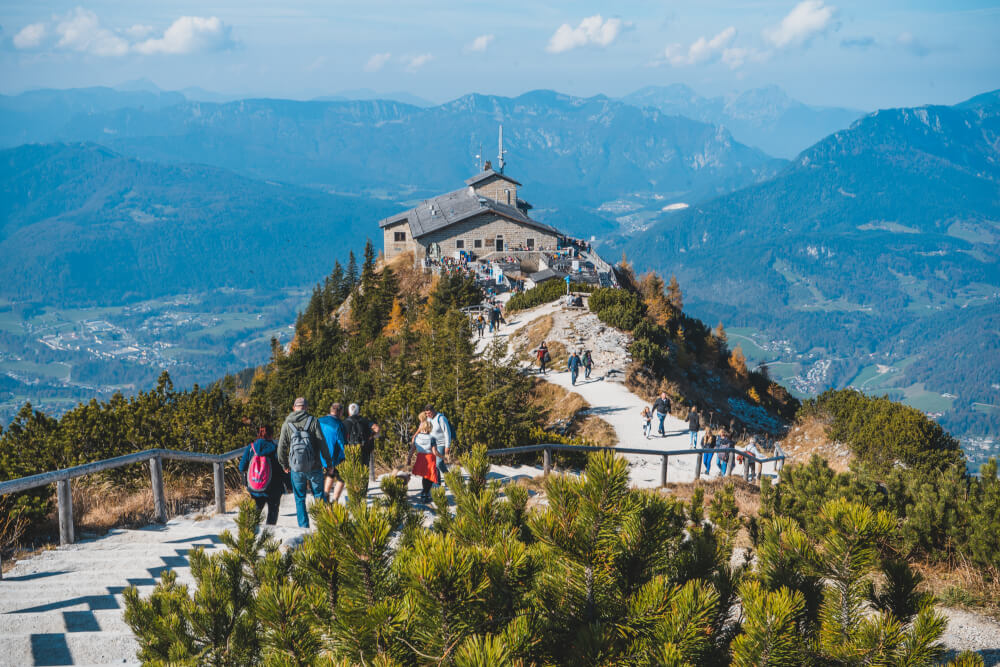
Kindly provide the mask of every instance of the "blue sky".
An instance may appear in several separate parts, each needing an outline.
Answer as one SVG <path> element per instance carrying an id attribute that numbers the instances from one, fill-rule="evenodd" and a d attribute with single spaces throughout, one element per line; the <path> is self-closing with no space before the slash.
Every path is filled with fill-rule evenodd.
<path id="1" fill-rule="evenodd" d="M 579 95 L 622 95 L 643 86 L 685 83 L 706 96 L 776 83 L 807 103 L 870 109 L 931 103 L 953 103 L 1000 85 L 1000 3 L 970 0 L 861 2 L 834 0 L 754 1 L 539 2 L 516 0 L 493 4 L 436 0 L 343 2 L 336 0 L 130 2 L 41 0 L 31 3 L 3 1 L 0 10 L 0 90 L 9 93 L 31 88 L 109 85 L 146 77 L 167 90 L 196 86 L 221 92 L 305 98 L 365 87 L 381 92 L 404 91 L 438 102 L 472 92 L 513 95 L 542 87 Z"/>

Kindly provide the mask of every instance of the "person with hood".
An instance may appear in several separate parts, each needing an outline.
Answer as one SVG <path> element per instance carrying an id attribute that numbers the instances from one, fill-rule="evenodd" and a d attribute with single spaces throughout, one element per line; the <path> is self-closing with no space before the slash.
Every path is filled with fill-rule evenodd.
<path id="1" fill-rule="evenodd" d="M 318 420 L 329 451 L 331 466 L 325 470 L 324 492 L 328 497 L 332 488 L 333 490 L 332 502 L 338 502 L 344 487 L 344 483 L 339 474 L 337 468 L 345 459 L 345 452 L 344 448 L 345 442 L 344 427 L 341 419 L 342 411 L 342 405 L 338 402 L 334 402 L 330 407 L 329 414 Z"/>
<path id="2" fill-rule="evenodd" d="M 697 407 L 693 406 L 692 407 L 687 417 L 690 435 L 690 445 L 692 449 L 697 448 L 699 431 L 701 426 Z"/>
<path id="3" fill-rule="evenodd" d="M 293 404 L 293 410 L 286 418 L 282 426 L 279 439 L 277 456 L 282 468 L 290 474 L 295 500 L 298 526 L 309 528 L 309 520 L 306 508 L 306 495 L 310 485 L 315 499 L 325 501 L 324 486 L 324 469 L 331 467 L 328 448 L 318 421 L 307 412 L 307 400 L 303 397 L 297 397 Z"/>
<path id="4" fill-rule="evenodd" d="M 574 350 L 567 361 L 567 366 L 571 376 L 571 385 L 575 386 L 576 381 L 579 373 L 579 369 L 582 364 L 577 352 Z"/>
<path id="5" fill-rule="evenodd" d="M 277 458 L 277 446 L 271 438 L 271 429 L 267 426 L 261 426 L 258 431 L 258 439 L 247 446 L 240 460 L 239 469 L 244 475 L 244 481 L 248 491 L 255 503 L 258 513 L 267 505 L 266 525 L 276 525 L 279 513 L 279 507 L 284 485 L 279 462 Z M 254 465 L 252 472 L 251 465 L 256 457 L 262 457 L 264 461 Z M 255 479 L 250 480 L 250 472 Z"/>

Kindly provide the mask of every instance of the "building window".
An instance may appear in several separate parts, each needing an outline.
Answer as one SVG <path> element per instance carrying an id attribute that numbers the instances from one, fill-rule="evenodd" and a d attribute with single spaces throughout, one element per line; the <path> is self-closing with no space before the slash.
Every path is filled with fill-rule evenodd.
<path id="1" fill-rule="evenodd" d="M 526 246 L 529 250 L 533 250 L 535 245 L 535 240 L 532 238 L 527 238 L 526 242 Z"/>
<path id="2" fill-rule="evenodd" d="M 475 239 L 474 242 L 474 248 L 478 249 L 482 247 L 482 239 Z"/>
<path id="3" fill-rule="evenodd" d="M 492 238 L 488 238 L 487 240 L 486 238 L 486 246 L 490 248 L 492 248 L 494 244 L 494 240 Z"/>
<path id="4" fill-rule="evenodd" d="M 511 191 L 508 189 L 505 190 L 506 196 L 506 202 L 509 206 L 511 203 Z"/>
<path id="5" fill-rule="evenodd" d="M 504 244 L 503 235 L 498 234 L 495 241 L 495 248 L 497 252 L 502 252 L 504 249 Z"/>
<path id="6" fill-rule="evenodd" d="M 464 240 L 460 239 L 456 240 L 456 249 L 464 249 Z"/>
<path id="7" fill-rule="evenodd" d="M 406 240 L 406 233 L 404 232 L 395 232 L 394 235 L 394 242 L 405 242 Z"/>

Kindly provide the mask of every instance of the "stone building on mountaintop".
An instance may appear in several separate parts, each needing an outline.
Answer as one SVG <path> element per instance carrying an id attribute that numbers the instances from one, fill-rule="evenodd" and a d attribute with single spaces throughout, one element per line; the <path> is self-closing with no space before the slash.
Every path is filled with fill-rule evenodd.
<path id="1" fill-rule="evenodd" d="M 466 187 L 426 200 L 414 208 L 383 219 L 378 223 L 383 232 L 385 258 L 390 259 L 406 252 L 413 252 L 417 262 L 457 257 L 463 252 L 478 258 L 516 250 L 536 251 L 557 249 L 563 235 L 555 228 L 532 219 L 528 213 L 532 206 L 518 197 L 519 182 L 504 174 L 502 165 L 496 172 L 488 160 L 480 173 L 465 181 Z"/>

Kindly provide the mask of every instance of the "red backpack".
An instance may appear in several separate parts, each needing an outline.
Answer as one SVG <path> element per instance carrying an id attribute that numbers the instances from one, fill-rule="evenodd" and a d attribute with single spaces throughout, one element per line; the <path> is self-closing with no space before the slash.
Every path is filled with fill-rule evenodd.
<path id="1" fill-rule="evenodd" d="M 254 492 L 264 492 L 268 487 L 272 476 L 271 465 L 269 457 L 258 455 L 254 447 L 254 443 L 250 444 L 252 456 L 248 469 L 247 480 L 248 488 Z"/>

